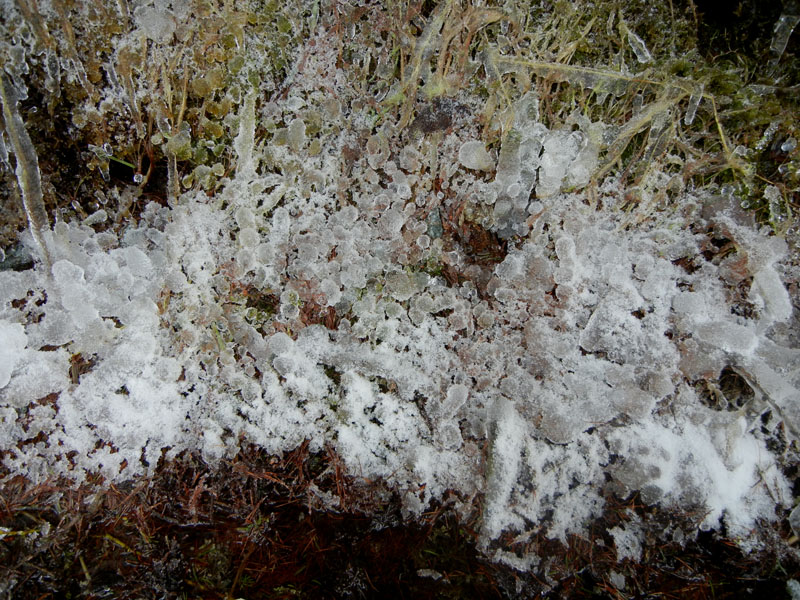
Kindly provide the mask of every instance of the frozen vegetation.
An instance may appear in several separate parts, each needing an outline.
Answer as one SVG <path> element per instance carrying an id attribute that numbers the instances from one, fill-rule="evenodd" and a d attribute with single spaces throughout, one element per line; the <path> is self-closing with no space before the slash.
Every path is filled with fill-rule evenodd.
<path id="1" fill-rule="evenodd" d="M 179 185 L 170 165 L 170 202 L 150 202 L 136 218 L 112 228 L 110 207 L 68 222 L 61 220 L 41 234 L 52 266 L 39 259 L 31 270 L 0 272 L 0 437 L 4 467 L 38 482 L 61 474 L 79 483 L 96 473 L 113 482 L 152 472 L 160 459 L 197 449 L 210 462 L 234 455 L 244 440 L 279 454 L 309 439 L 314 450 L 332 446 L 354 476 L 385 479 L 403 493 L 406 512 L 414 516 L 445 496 L 466 514 L 482 496 L 481 534 L 486 552 L 522 568 L 537 564 L 536 552 L 509 552 L 501 538 L 519 543 L 539 531 L 563 540 L 601 514 L 609 484 L 621 496 L 637 490 L 645 501 L 702 513 L 702 528 L 721 528 L 743 544 L 758 545 L 757 523 L 773 520 L 794 503 L 780 454 L 800 433 L 800 352 L 785 331 L 795 311 L 787 287 L 788 244 L 747 222 L 734 196 L 682 187 L 658 168 L 644 174 L 639 207 L 631 212 L 626 188 L 605 158 L 625 130 L 575 112 L 559 127 L 540 115 L 540 95 L 534 87 L 508 101 L 488 122 L 500 133 L 487 141 L 480 116 L 486 101 L 467 85 L 444 98 L 420 99 L 406 128 L 380 116 L 341 65 L 331 25 L 322 22 L 295 52 L 288 83 L 256 81 L 227 114 L 231 169 L 201 169 Z M 183 28 L 180 5 L 130 3 L 135 26 L 115 44 L 168 44 Z M 101 100 L 129 114 L 132 131 L 145 120 L 130 108 L 133 89 L 120 77 Z M 634 522 L 612 531 L 620 558 L 640 559 L 643 540 Z M 641 36 L 624 28 L 630 68 L 654 60 Z M 744 383 L 740 399 L 696 385 L 723 375 Z M 162 126 L 168 162 L 180 155 L 180 125 Z M 428 52 L 419 51 L 410 63 L 429 87 L 434 78 Z M 109 204 L 133 205 L 134 184 L 108 190 Z M 707 106 L 698 97 L 658 98 L 653 105 L 690 100 L 686 123 Z M 64 50 L 60 77 L 77 81 L 87 76 Z M 490 52 L 467 58 L 467 72 L 491 73 Z M 736 250 L 710 260 L 710 230 Z M 661 208 L 658 189 L 671 189 L 669 210 Z M 419 33 L 438 39 L 442 23 Z M 671 540 L 694 533 L 668 530 Z M 20 16 L 6 1 L 2 12 Z M 29 251 L 41 255 L 28 233 Z"/>

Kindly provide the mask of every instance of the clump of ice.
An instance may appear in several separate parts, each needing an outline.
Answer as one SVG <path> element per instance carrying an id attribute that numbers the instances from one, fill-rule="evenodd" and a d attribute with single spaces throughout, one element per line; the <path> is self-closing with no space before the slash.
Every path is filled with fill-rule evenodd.
<path id="1" fill-rule="evenodd" d="M 486 150 L 484 144 L 479 141 L 474 140 L 463 143 L 459 150 L 459 161 L 465 168 L 482 171 L 488 171 L 493 169 L 494 165 L 491 157 Z"/>
<path id="2" fill-rule="evenodd" d="M 530 198 L 546 199 L 556 195 L 565 188 L 580 189 L 589 183 L 598 163 L 598 157 L 604 125 L 577 113 L 571 116 L 565 129 L 550 130 L 539 121 L 538 99 L 535 93 L 529 92 L 517 101 L 513 107 L 514 117 L 512 125 L 504 134 L 499 151 L 494 181 L 489 184 L 479 180 L 466 183 L 465 190 L 475 204 L 493 205 L 490 218 L 484 220 L 486 226 L 504 237 L 528 234 L 528 218 L 541 210 L 541 202 Z M 485 150 L 480 142 L 467 141 L 459 149 L 459 163 L 471 169 L 491 168 L 490 156 L 482 156 Z"/>
<path id="3" fill-rule="evenodd" d="M 27 337 L 24 329 L 21 324 L 2 321 L 0 324 L 0 337 L 3 341 L 2 349 L 0 347 L 0 388 L 5 387 L 9 383 L 12 374 L 22 357 L 23 351 L 27 343 Z"/>
<path id="4" fill-rule="evenodd" d="M 172 11 L 165 7 L 160 5 L 156 6 L 144 4 L 137 7 L 134 11 L 134 17 L 137 24 L 149 39 L 159 43 L 167 43 L 176 30 L 177 23 Z"/>
<path id="5" fill-rule="evenodd" d="M 580 133 L 563 131 L 556 131 L 548 134 L 543 143 L 543 151 L 540 162 L 539 175 L 539 182 L 536 188 L 536 192 L 539 197 L 549 197 L 558 192 L 572 162 L 577 156 L 585 139 Z"/>
<path id="6" fill-rule="evenodd" d="M 700 508 L 706 527 L 725 526 L 745 538 L 760 519 L 776 519 L 775 508 L 791 504 L 790 489 L 766 440 L 800 428 L 797 375 L 800 352 L 774 342 L 769 332 L 792 316 L 792 305 L 778 268 L 787 248 L 764 235 L 718 217 L 737 246 L 737 256 L 716 263 L 703 258 L 703 236 L 684 228 L 683 215 L 633 227 L 612 207 L 596 210 L 563 186 L 580 186 L 596 163 L 599 125 L 577 120 L 578 130 L 549 130 L 539 122 L 536 95 L 528 94 L 516 104 L 513 125 L 502 140 L 493 181 L 477 180 L 474 171 L 491 168 L 473 125 L 442 132 L 441 147 L 409 146 L 375 132 L 359 137 L 349 125 L 373 126 L 369 110 L 336 66 L 337 52 L 319 38 L 304 49 L 305 69 L 318 75 L 300 80 L 269 109 L 287 125 L 255 145 L 256 95 L 244 99 L 234 145 L 238 165 L 214 196 L 188 191 L 169 208 L 152 204 L 120 233 L 96 234 L 86 223 L 58 224 L 53 233 L 53 269 L 0 273 L 0 409 L 6 468 L 38 480 L 62 473 L 78 481 L 97 471 L 113 482 L 152 471 L 163 451 L 168 458 L 185 449 L 199 450 L 209 461 L 232 456 L 243 439 L 279 453 L 309 440 L 312 451 L 334 446 L 352 475 L 383 478 L 403 492 L 406 512 L 417 515 L 451 489 L 466 499 L 481 494 L 483 546 L 499 559 L 535 564 L 535 557 L 513 558 L 496 542 L 507 532 L 523 536 L 539 532 L 564 541 L 602 513 L 608 479 L 621 494 L 638 490 L 647 501 Z M 701 398 L 694 384 L 714 381 L 726 367 L 737 372 L 754 396 L 741 410 L 719 410 Z M 465 226 L 471 218 L 505 237 L 519 236 L 498 260 L 485 261 Z M 628 525 L 612 532 L 620 559 L 639 557 L 638 534 Z M 318 130 L 307 127 L 300 110 L 324 112 L 332 123 Z M 736 296 L 734 288 L 751 275 L 750 292 Z M 330 89 L 337 89 L 338 110 L 329 110 Z M 619 195 L 612 182 L 598 193 Z M 753 313 L 741 316 L 745 299 Z M 29 442 L 42 432 L 47 442 Z"/>

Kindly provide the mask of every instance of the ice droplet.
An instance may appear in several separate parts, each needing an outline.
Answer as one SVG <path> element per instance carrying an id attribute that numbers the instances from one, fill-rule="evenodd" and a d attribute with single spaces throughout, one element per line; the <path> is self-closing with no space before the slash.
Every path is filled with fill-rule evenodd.
<path id="1" fill-rule="evenodd" d="M 769 124 L 762 136 L 759 140 L 756 145 L 756 151 L 763 151 L 766 147 L 772 140 L 779 126 L 779 122 L 774 121 Z"/>
<path id="2" fill-rule="evenodd" d="M 85 219 L 84 218 L 83 224 L 89 226 L 102 223 L 106 221 L 108 217 L 107 213 L 104 209 L 100 209 L 90 215 Z"/>

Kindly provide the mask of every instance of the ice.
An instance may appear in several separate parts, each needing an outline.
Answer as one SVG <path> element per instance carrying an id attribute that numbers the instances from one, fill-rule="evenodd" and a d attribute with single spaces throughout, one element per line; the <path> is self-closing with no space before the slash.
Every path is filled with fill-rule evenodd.
<path id="1" fill-rule="evenodd" d="M 288 139 L 289 147 L 295 152 L 300 152 L 304 146 L 306 138 L 306 128 L 303 119 L 299 118 L 295 118 L 289 123 L 288 130 Z"/>
<path id="2" fill-rule="evenodd" d="M 789 39 L 792 33 L 800 21 L 800 14 L 788 14 L 785 13 L 780 15 L 779 20 L 775 23 L 773 36 L 770 47 L 770 50 L 774 56 L 773 60 L 778 63 L 786 48 Z M 800 12 L 795 6 L 794 13 Z M 789 5 L 789 3 L 784 4 Z"/>
<path id="3" fill-rule="evenodd" d="M 624 591 L 626 587 L 626 577 L 622 574 L 612 570 L 609 574 L 609 578 L 612 584 L 616 588 L 621 591 Z"/>
<path id="4" fill-rule="evenodd" d="M 637 563 L 641 560 L 642 554 L 642 548 L 644 541 L 644 533 L 641 528 L 640 523 L 640 518 L 631 510 L 627 508 L 626 515 L 633 520 L 627 522 L 622 526 L 617 526 L 609 529 L 608 531 L 614 541 L 617 555 L 617 561 L 621 562 L 626 559 L 630 560 Z"/>
<path id="5" fill-rule="evenodd" d="M 9 137 L 16 161 L 15 173 L 20 189 L 24 208 L 30 231 L 37 249 L 46 266 L 50 266 L 51 260 L 46 233 L 49 228 L 49 222 L 43 198 L 41 178 L 37 154 L 19 111 L 20 89 L 9 81 L 4 71 L 0 75 L 0 101 L 2 105 L 5 133 Z"/>
<path id="6" fill-rule="evenodd" d="M 167 43 L 174 34 L 176 27 L 176 21 L 172 13 L 166 7 L 160 6 L 149 6 L 145 5 L 134 9 L 134 16 L 138 26 L 142 29 L 148 38 L 158 43 L 163 44 Z"/>
<path id="7" fill-rule="evenodd" d="M 778 222 L 782 221 L 781 208 L 783 201 L 781 192 L 776 185 L 767 185 L 764 190 L 763 196 L 767 201 L 767 205 L 770 217 L 773 221 Z"/>
<path id="8" fill-rule="evenodd" d="M 627 34 L 627 40 L 636 57 L 638 62 L 644 64 L 652 62 L 652 56 L 643 40 L 633 31 L 623 24 L 623 26 Z"/>
<path id="9" fill-rule="evenodd" d="M 751 301 L 757 306 L 762 307 L 760 324 L 767 327 L 776 322 L 783 322 L 789 319 L 792 313 L 792 307 L 791 300 L 787 291 L 776 271 L 770 267 L 765 267 L 757 272 L 753 277 L 750 294 Z"/>
<path id="10" fill-rule="evenodd" d="M 613 296 L 605 301 L 594 311 L 580 337 L 580 346 L 585 350 L 591 352 L 603 352 L 613 359 L 625 363 L 629 362 L 634 354 L 643 351 L 637 343 L 641 329 L 641 325 L 638 319 L 631 314 L 638 307 L 628 303 L 619 296 Z"/>
<path id="11" fill-rule="evenodd" d="M 326 298 L 326 304 L 329 306 L 333 306 L 338 303 L 342 296 L 340 285 L 331 279 L 326 279 L 321 282 L 320 287 Z"/>
<path id="12" fill-rule="evenodd" d="M 567 174 L 570 165 L 577 155 L 581 147 L 585 142 L 584 135 L 578 132 L 560 131 L 553 131 L 544 139 L 543 150 L 539 170 L 539 182 L 536 187 L 537 196 L 544 198 L 556 194 L 560 189 L 561 185 Z"/>
<path id="13" fill-rule="evenodd" d="M 752 354 L 758 344 L 758 338 L 755 331 L 749 327 L 726 321 L 713 321 L 699 325 L 696 331 L 697 339 L 711 346 L 717 347 L 727 352 L 746 356 Z"/>
<path id="14" fill-rule="evenodd" d="M 458 155 L 459 160 L 464 167 L 475 170 L 484 171 L 489 171 L 493 169 L 494 163 L 491 157 L 485 149 L 483 142 L 473 140 L 466 142 L 460 147 Z"/>
<path id="15" fill-rule="evenodd" d="M 483 529 L 487 539 L 495 538 L 510 522 L 515 523 L 517 518 L 507 513 L 507 506 L 511 491 L 518 474 L 525 434 L 525 425 L 513 406 L 512 402 L 504 398 L 497 398 L 492 407 L 492 418 L 495 430 L 491 444 L 491 455 L 490 472 L 487 483 L 487 502 L 484 510 Z"/>
<path id="16" fill-rule="evenodd" d="M 684 118 L 684 123 L 687 125 L 691 125 L 694 121 L 696 114 L 698 108 L 703 96 L 703 86 L 701 85 L 699 89 L 690 96 L 686 112 Z"/>
<path id="17" fill-rule="evenodd" d="M 672 308 L 678 316 L 683 316 L 702 319 L 707 315 L 706 298 L 703 294 L 695 292 L 681 292 L 672 298 Z"/>
<path id="18" fill-rule="evenodd" d="M 367 160 L 372 169 L 376 170 L 382 167 L 386 160 L 389 154 L 388 144 L 384 135 L 372 135 L 367 141 L 366 148 L 367 156 Z"/>
<path id="19" fill-rule="evenodd" d="M 8 150 L 5 143 L 4 136 L 0 136 L 0 162 L 9 170 L 11 170 L 11 166 L 8 159 L 9 159 Z"/>
<path id="20" fill-rule="evenodd" d="M 791 527 L 794 534 L 800 537 L 800 505 L 797 505 L 791 512 L 789 516 L 789 523 Z"/>
<path id="21" fill-rule="evenodd" d="M 338 66 L 329 32 L 322 31 L 296 51 L 305 73 L 279 94 L 251 78 L 253 95 L 242 93 L 224 122 L 234 140 L 215 190 L 187 190 L 167 206 L 133 204 L 142 199 L 110 183 L 103 200 L 106 217 L 128 209 L 139 218 L 117 224 L 99 213 L 82 222 L 59 222 L 52 233 L 53 267 L 0 272 L 0 416 L 3 428 L 3 468 L 38 481 L 61 474 L 80 482 L 100 473 L 112 484 L 153 472 L 160 459 L 191 450 L 211 463 L 234 455 L 242 443 L 280 454 L 307 442 L 313 451 L 335 448 L 349 477 L 381 478 L 403 498 L 405 514 L 416 517 L 448 497 L 459 498 L 463 517 L 471 519 L 469 498 L 481 498 L 480 545 L 492 557 L 528 568 L 539 560 L 534 545 L 509 547 L 508 539 L 562 539 L 586 533 L 603 513 L 609 488 L 673 509 L 690 507 L 713 527 L 744 539 L 757 534 L 755 523 L 777 519 L 792 502 L 772 432 L 797 438 L 800 351 L 791 347 L 793 269 L 786 242 L 753 229 L 726 210 L 691 213 L 708 202 L 698 192 L 671 188 L 676 207 L 653 214 L 619 210 L 626 192 L 617 180 L 599 178 L 589 194 L 580 189 L 595 178 L 605 127 L 576 112 L 555 130 L 544 126 L 533 91 L 501 110 L 485 140 L 476 119 L 420 139 L 392 131 L 390 111 L 379 116 Z M 711 405 L 701 393 L 719 388 L 721 372 L 736 374 L 752 391 L 745 407 Z M 636 560 L 643 546 L 636 519 L 630 515 L 611 533 L 620 559 Z M 156 9 L 140 2 L 138 38 L 168 39 L 173 34 L 147 21 Z M 724 257 L 706 258 L 715 235 L 725 235 L 736 249 Z M 27 450 L 30 430 L 47 435 L 50 447 Z M 484 104 L 465 87 L 456 93 L 467 108 Z M 57 403 L 39 402 L 54 393 Z"/>
<path id="22" fill-rule="evenodd" d="M 255 120 L 255 94 L 250 94 L 246 99 L 240 115 L 239 131 L 233 142 L 233 146 L 236 152 L 238 158 L 237 165 L 237 172 L 241 174 L 245 178 L 252 177 L 255 173 L 255 163 L 253 154 L 254 150 L 256 121 Z"/>
<path id="23" fill-rule="evenodd" d="M 84 221 L 84 225 L 90 226 L 103 223 L 107 220 L 108 216 L 107 212 L 101 208 L 100 210 L 96 211 L 87 217 Z"/>
<path id="24" fill-rule="evenodd" d="M 23 357 L 23 352 L 27 344 L 27 338 L 23 326 L 17 323 L 11 323 L 3 319 L 0 323 L 0 389 L 6 387 L 10 380 L 13 372 L 19 362 Z"/>
<path id="25" fill-rule="evenodd" d="M 448 390 L 447 395 L 445 400 L 442 404 L 441 409 L 442 417 L 446 419 L 452 418 L 461 407 L 466 403 L 469 394 L 469 390 L 464 384 L 458 384 L 451 386 Z"/>

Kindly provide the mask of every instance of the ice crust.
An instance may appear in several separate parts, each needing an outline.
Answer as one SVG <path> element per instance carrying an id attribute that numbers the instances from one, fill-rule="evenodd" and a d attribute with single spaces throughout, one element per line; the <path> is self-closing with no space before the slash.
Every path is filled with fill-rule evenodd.
<path id="1" fill-rule="evenodd" d="M 304 49 L 305 70 L 327 75 L 300 81 L 273 109 L 287 127 L 286 143 L 254 146 L 255 98 L 245 100 L 235 143 L 239 166 L 214 197 L 190 190 L 172 208 L 152 204 L 119 235 L 97 233 L 87 223 L 59 223 L 52 234 L 52 269 L 0 273 L 0 416 L 5 467 L 39 481 L 62 474 L 80 482 L 93 472 L 115 481 L 152 472 L 162 454 L 168 458 L 185 449 L 199 450 L 210 462 L 235 454 L 242 439 L 277 454 L 309 440 L 313 451 L 332 444 L 353 476 L 385 479 L 404 494 L 406 511 L 416 515 L 451 489 L 464 499 L 483 493 L 482 534 L 486 551 L 508 556 L 495 542 L 504 531 L 522 535 L 537 530 L 564 541 L 602 512 L 607 477 L 625 491 L 640 490 L 647 501 L 700 508 L 710 529 L 724 522 L 730 535 L 746 537 L 759 519 L 774 519 L 776 508 L 791 503 L 790 489 L 766 443 L 760 415 L 772 409 L 771 432 L 783 423 L 790 436 L 800 427 L 798 400 L 799 351 L 770 340 L 769 330 L 792 316 L 792 304 L 777 269 L 787 250 L 764 235 L 719 216 L 734 237 L 753 281 L 749 297 L 755 312 L 747 319 L 732 312 L 729 264 L 707 262 L 691 273 L 678 264 L 685 256 L 701 256 L 701 238 L 682 226 L 683 215 L 628 228 L 612 205 L 597 211 L 577 191 L 597 164 L 597 139 L 603 125 L 576 120 L 577 129 L 549 131 L 539 120 L 536 96 L 523 97 L 500 149 L 493 181 L 481 178 L 495 166 L 473 127 L 450 128 L 437 154 L 424 146 L 395 148 L 373 135 L 363 155 L 348 164 L 340 149 L 354 145 L 352 126 L 368 118 L 356 107 L 326 113 L 335 125 L 322 134 L 308 132 L 297 106 L 322 107 L 333 88 L 345 100 L 349 92 L 335 66 L 336 56 L 321 41 Z M 430 216 L 453 209 L 463 196 L 484 208 L 486 230 L 520 239 L 496 265 L 469 264 L 463 248 L 446 248 Z M 737 411 L 718 410 L 700 400 L 693 382 L 717 377 L 725 366 L 738 371 L 756 392 L 751 404 Z M 620 559 L 638 558 L 641 548 L 635 524 L 612 532 Z M 134 14 L 150 39 L 173 35 L 150 7 Z M 454 194 L 436 196 L 425 176 L 436 159 Z M 467 276 L 460 284 L 448 283 L 435 266 L 453 267 Z M 303 164 L 301 169 L 268 170 L 266 155 L 275 164 Z M 314 135 L 322 149 L 312 157 L 306 148 Z M 684 197 L 685 203 L 700 205 L 704 198 Z M 76 372 L 76 355 L 88 366 Z M 620 193 L 608 182 L 609 197 Z"/>

